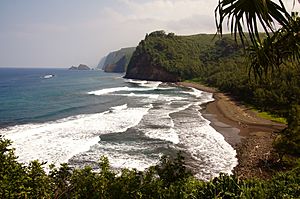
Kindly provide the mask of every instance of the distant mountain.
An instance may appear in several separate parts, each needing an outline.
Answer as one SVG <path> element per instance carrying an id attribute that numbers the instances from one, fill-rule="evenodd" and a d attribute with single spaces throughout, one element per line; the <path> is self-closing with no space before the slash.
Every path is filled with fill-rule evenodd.
<path id="1" fill-rule="evenodd" d="M 68 69 L 70 70 L 90 70 L 90 69 L 87 65 L 81 64 L 77 67 L 73 66 L 72 66 Z"/>
<path id="2" fill-rule="evenodd" d="M 127 48 L 123 48 L 117 51 L 111 52 L 106 56 L 101 59 L 98 65 L 98 68 L 102 68 L 105 72 L 111 72 L 122 73 L 126 72 L 127 67 L 130 60 L 134 51 L 135 51 L 135 47 L 131 47 Z"/>
<path id="3" fill-rule="evenodd" d="M 105 56 L 101 58 L 98 65 L 97 66 L 98 69 L 103 69 L 104 64 L 107 56 Z"/>

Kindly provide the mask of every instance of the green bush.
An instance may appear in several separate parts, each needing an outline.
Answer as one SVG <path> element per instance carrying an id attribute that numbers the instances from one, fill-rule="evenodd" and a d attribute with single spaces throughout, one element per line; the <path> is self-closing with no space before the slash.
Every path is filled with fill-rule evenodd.
<path id="1" fill-rule="evenodd" d="M 197 198 L 296 198 L 300 196 L 300 166 L 294 169 L 285 173 L 280 173 L 270 180 L 266 181 L 255 179 L 240 180 L 236 177 L 222 174 L 208 182 L 202 181 L 194 178 L 184 165 L 184 159 L 180 154 L 175 158 L 163 157 L 158 165 L 149 168 L 143 172 L 125 169 L 118 173 L 112 171 L 107 158 L 102 157 L 99 164 L 100 168 L 100 172 L 94 172 L 89 166 L 82 169 L 72 169 L 66 164 L 62 164 L 59 168 L 55 168 L 52 164 L 48 175 L 42 168 L 44 165 L 35 160 L 27 166 L 17 162 L 14 154 L 14 150 L 10 148 L 11 142 L 0 136 L 0 198 L 106 198 L 110 199 L 121 198 Z"/>

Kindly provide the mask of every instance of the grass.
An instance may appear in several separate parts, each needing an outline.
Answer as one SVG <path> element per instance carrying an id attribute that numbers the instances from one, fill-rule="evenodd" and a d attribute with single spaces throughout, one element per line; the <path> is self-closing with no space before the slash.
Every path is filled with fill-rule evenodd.
<path id="1" fill-rule="evenodd" d="M 287 124 L 287 122 L 286 118 L 276 116 L 276 115 L 271 114 L 267 112 L 266 112 L 259 111 L 255 110 L 259 113 L 256 115 L 262 118 L 267 119 L 272 121 L 281 123 L 286 124 Z"/>
<path id="2" fill-rule="evenodd" d="M 197 78 L 196 78 L 184 80 L 184 82 L 195 83 L 199 83 L 203 84 L 203 80 L 202 82 L 200 77 L 199 77 Z"/>

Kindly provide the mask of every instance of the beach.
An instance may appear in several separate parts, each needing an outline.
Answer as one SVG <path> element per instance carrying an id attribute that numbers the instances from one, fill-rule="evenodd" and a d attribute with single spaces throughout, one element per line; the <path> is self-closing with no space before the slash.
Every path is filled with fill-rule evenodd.
<path id="1" fill-rule="evenodd" d="M 239 164 L 234 168 L 234 173 L 240 178 L 245 178 L 254 177 L 266 179 L 272 177 L 272 170 L 268 168 L 267 161 L 272 154 L 272 143 L 276 137 L 275 133 L 286 127 L 284 124 L 279 123 L 258 117 L 256 112 L 250 109 L 244 105 L 234 100 L 230 96 L 220 92 L 216 89 L 195 83 L 181 82 L 177 84 L 186 87 L 192 87 L 204 91 L 212 93 L 215 100 L 213 102 L 207 103 L 202 112 L 204 117 L 212 122 L 210 125 L 223 135 L 225 139 L 237 152 L 237 156 Z"/>
<path id="2" fill-rule="evenodd" d="M 147 81 L 122 79 L 122 74 L 106 73 L 99 71 L 77 71 L 57 69 L 1 69 L 0 92 L 6 96 L 0 99 L 2 103 L 0 118 L 1 125 L 0 134 L 13 142 L 18 161 L 26 164 L 35 159 L 46 162 L 45 169 L 50 163 L 58 166 L 66 161 L 71 167 L 82 168 L 89 164 L 93 169 L 98 170 L 99 157 L 106 156 L 114 169 L 133 168 L 142 171 L 157 164 L 163 155 L 174 157 L 180 150 L 187 156 L 186 160 L 198 179 L 208 180 L 222 173 L 232 173 L 233 169 L 237 164 L 236 151 L 217 130 L 212 127 L 209 120 L 203 117 L 203 113 L 199 112 L 208 102 L 213 101 L 213 94 L 195 89 L 182 88 L 167 83 Z M 54 74 L 53 78 L 44 78 L 46 74 Z"/>

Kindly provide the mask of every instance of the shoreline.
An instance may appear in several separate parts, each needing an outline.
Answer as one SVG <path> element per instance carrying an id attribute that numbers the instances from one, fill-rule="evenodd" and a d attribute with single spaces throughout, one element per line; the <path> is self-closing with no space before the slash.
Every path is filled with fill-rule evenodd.
<path id="1" fill-rule="evenodd" d="M 272 171 L 263 164 L 270 158 L 273 150 L 272 144 L 276 136 L 274 132 L 277 132 L 286 127 L 286 125 L 278 123 L 258 117 L 255 112 L 234 100 L 229 96 L 213 88 L 196 83 L 182 82 L 178 82 L 177 86 L 190 87 L 207 92 L 209 92 L 213 94 L 214 101 L 207 103 L 201 111 L 204 118 L 210 121 L 211 126 L 224 136 L 224 138 L 237 152 L 238 165 L 234 168 L 233 173 L 237 175 L 240 178 L 248 178 L 254 177 L 266 179 L 272 177 Z"/>

